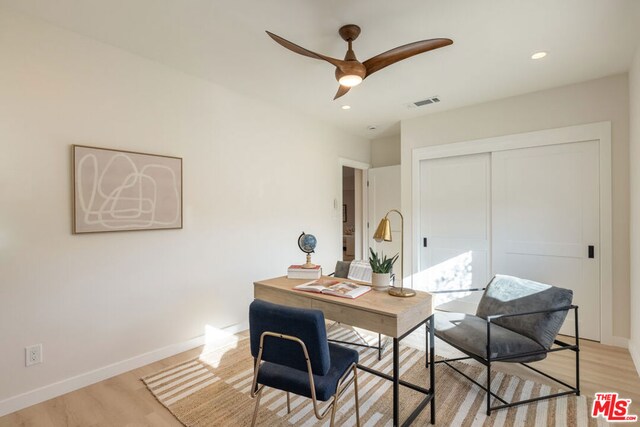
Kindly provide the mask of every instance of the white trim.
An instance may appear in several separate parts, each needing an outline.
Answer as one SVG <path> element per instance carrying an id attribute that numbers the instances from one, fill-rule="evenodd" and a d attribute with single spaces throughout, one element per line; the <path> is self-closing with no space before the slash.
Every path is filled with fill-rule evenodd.
<path id="1" fill-rule="evenodd" d="M 640 376 L 640 352 L 636 344 L 638 344 L 630 339 L 628 343 L 628 348 L 632 359 L 634 363 L 636 370 Z"/>
<path id="2" fill-rule="evenodd" d="M 87 372 L 5 399 L 0 402 L 0 417 L 30 406 L 90 385 L 135 369 L 205 344 L 205 334 L 184 342 L 174 344 L 139 355 Z M 233 334 L 248 329 L 248 322 L 244 322 L 221 329 L 226 333 Z"/>
<path id="3" fill-rule="evenodd" d="M 612 339 L 612 345 L 617 347 L 624 348 L 628 349 L 630 341 L 629 338 L 622 337 L 618 336 L 613 336 Z"/>
<path id="4" fill-rule="evenodd" d="M 338 196 L 336 198 L 337 202 L 336 211 L 336 218 L 339 218 L 338 225 L 338 235 L 343 236 L 342 214 L 343 194 L 342 189 L 343 185 L 342 174 L 342 167 L 345 166 L 357 169 L 362 170 L 362 201 L 361 199 L 362 207 L 361 212 L 362 216 L 361 220 L 362 228 L 361 238 L 359 243 L 361 248 L 361 253 L 366 256 L 368 249 L 368 243 L 366 226 L 368 215 L 368 190 L 367 186 L 368 176 L 368 171 L 371 167 L 370 164 L 346 158 L 338 157 L 339 183 L 339 188 L 337 192 Z M 342 238 L 340 238 L 340 248 L 342 245 Z M 342 255 L 342 249 L 339 254 Z"/>
<path id="5" fill-rule="evenodd" d="M 415 274 L 419 268 L 420 228 L 420 161 L 425 160 L 456 156 L 559 144 L 595 140 L 599 140 L 600 194 L 600 268 L 601 310 L 601 343 L 609 345 L 617 345 L 613 333 L 613 309 L 612 288 L 613 284 L 612 259 L 612 175 L 611 152 L 611 122 L 600 122 L 538 131 L 468 141 L 416 148 L 412 152 L 411 174 L 412 178 L 412 205 L 411 256 L 412 266 L 411 271 Z"/>
<path id="6" fill-rule="evenodd" d="M 371 168 L 370 164 L 350 159 L 340 157 L 338 160 L 340 167 L 345 166 L 357 169 L 365 170 Z"/>

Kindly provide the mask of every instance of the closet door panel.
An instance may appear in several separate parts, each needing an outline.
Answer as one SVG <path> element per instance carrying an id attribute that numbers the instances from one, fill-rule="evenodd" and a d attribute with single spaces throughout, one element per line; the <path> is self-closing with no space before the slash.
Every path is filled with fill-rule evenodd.
<path id="1" fill-rule="evenodd" d="M 490 272 L 489 266 L 490 210 L 490 154 L 480 154 L 422 161 L 420 166 L 421 178 L 421 227 L 420 270 L 418 274 L 417 287 L 428 290 L 480 288 L 487 284 Z M 466 294 L 457 293 L 438 297 L 437 303 L 442 303 L 449 299 L 462 297 Z"/>
<path id="2" fill-rule="evenodd" d="M 600 340 L 600 286 L 598 253 L 599 241 L 599 204 L 598 141 L 583 142 L 496 152 L 492 154 L 492 219 L 493 227 L 492 248 L 492 274 L 509 274 L 574 290 L 574 303 L 581 307 L 580 331 L 582 337 L 596 340 Z M 568 316 L 563 332 L 570 334 L 573 330 L 573 318 Z M 589 246 L 594 246 L 594 258 L 589 258 Z"/>

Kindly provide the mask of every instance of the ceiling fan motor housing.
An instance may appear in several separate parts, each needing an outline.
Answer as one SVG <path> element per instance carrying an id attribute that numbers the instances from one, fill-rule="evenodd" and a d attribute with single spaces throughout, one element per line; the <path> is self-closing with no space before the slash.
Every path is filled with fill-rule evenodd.
<path id="1" fill-rule="evenodd" d="M 341 78 L 347 75 L 354 75 L 358 76 L 363 79 L 366 74 L 366 70 L 365 66 L 361 63 L 357 61 L 346 61 L 348 62 L 341 67 L 336 67 L 335 74 L 336 80 L 340 81 Z"/>

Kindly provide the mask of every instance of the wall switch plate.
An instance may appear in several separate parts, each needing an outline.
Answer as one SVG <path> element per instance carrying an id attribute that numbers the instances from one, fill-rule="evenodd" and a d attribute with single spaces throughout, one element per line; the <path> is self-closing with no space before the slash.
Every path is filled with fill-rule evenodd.
<path id="1" fill-rule="evenodd" d="M 43 360 L 42 355 L 42 344 L 37 344 L 35 345 L 29 346 L 25 348 L 25 357 L 26 367 L 31 366 L 37 364 L 42 363 Z"/>

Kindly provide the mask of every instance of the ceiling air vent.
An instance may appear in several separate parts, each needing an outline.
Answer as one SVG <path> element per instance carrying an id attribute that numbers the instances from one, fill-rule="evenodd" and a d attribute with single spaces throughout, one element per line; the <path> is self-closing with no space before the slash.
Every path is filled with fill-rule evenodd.
<path id="1" fill-rule="evenodd" d="M 413 102 L 413 105 L 415 105 L 415 107 L 420 107 L 426 105 L 440 102 L 440 101 L 439 97 L 435 96 L 419 101 Z"/>

